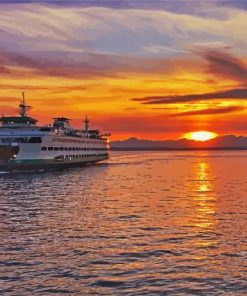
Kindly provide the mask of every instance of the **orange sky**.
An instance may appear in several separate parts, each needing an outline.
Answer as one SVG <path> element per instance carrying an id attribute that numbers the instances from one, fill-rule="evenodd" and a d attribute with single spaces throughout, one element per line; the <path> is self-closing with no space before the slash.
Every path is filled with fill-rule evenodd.
<path id="1" fill-rule="evenodd" d="M 93 127 L 112 133 L 112 139 L 124 139 L 132 136 L 151 139 L 175 139 L 190 131 L 207 130 L 222 134 L 246 135 L 247 77 L 246 37 L 247 13 L 244 7 L 222 6 L 213 2 L 207 5 L 198 1 L 198 10 L 185 6 L 182 12 L 175 7 L 149 7 L 149 11 L 142 7 L 99 7 L 95 6 L 77 7 L 70 5 L 63 6 L 46 3 L 36 4 L 1 4 L 0 33 L 1 46 L 0 51 L 0 103 L 1 113 L 14 115 L 22 92 L 25 91 L 28 104 L 33 105 L 30 115 L 37 118 L 41 124 L 51 122 L 52 117 L 65 116 L 73 119 L 74 125 L 79 127 L 84 116 L 88 114 Z"/>

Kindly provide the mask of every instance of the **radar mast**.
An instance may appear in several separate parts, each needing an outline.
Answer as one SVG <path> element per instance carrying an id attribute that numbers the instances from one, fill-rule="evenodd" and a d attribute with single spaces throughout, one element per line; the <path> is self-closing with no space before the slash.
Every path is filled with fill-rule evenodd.
<path id="1" fill-rule="evenodd" d="M 19 114 L 23 117 L 27 117 L 27 109 L 31 107 L 29 106 L 27 106 L 25 102 L 25 94 L 26 93 L 22 92 L 22 99 L 19 105 Z"/>
<path id="2" fill-rule="evenodd" d="M 89 124 L 90 122 L 87 115 L 86 116 L 84 122 L 83 120 L 84 124 L 84 130 L 87 134 L 89 130 Z"/>

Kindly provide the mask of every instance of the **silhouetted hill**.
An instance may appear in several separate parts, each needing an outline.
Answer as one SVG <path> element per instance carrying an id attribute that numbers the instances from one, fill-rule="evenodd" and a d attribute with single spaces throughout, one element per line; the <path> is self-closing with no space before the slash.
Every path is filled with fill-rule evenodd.
<path id="1" fill-rule="evenodd" d="M 120 141 L 115 141 L 111 143 L 112 150 L 165 150 L 202 149 L 247 149 L 247 137 L 242 136 L 226 135 L 227 136 L 222 136 L 205 142 L 201 142 L 184 139 L 174 140 L 156 141 L 150 140 L 138 139 L 133 137 L 126 140 Z"/>

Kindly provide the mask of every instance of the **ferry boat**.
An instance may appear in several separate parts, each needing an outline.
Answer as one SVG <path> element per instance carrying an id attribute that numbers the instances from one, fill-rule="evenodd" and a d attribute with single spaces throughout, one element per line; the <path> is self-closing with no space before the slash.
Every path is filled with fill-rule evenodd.
<path id="1" fill-rule="evenodd" d="M 89 124 L 89 120 L 86 115 L 84 122 L 84 128 L 80 130 L 73 128 L 70 124 L 70 119 L 63 117 L 54 118 L 53 125 L 41 126 L 37 125 L 37 120 L 27 115 L 27 111 L 30 106 L 26 106 L 25 99 L 23 92 L 21 102 L 19 106 L 19 116 L 14 116 L 8 117 L 3 115 L 0 119 L 0 171 L 6 171 L 37 169 L 45 169 L 61 167 L 75 166 L 94 163 L 105 160 L 109 158 L 109 138 L 110 134 L 100 134 L 99 130 L 91 130 Z"/>

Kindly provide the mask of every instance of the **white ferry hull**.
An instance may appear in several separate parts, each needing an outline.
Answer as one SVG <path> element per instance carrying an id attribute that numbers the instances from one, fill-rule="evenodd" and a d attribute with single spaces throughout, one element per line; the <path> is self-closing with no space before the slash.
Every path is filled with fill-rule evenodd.
<path id="1" fill-rule="evenodd" d="M 109 158 L 108 154 L 86 155 L 86 154 L 77 155 L 66 158 L 67 157 L 59 158 L 40 158 L 12 159 L 12 155 L 15 153 L 12 146 L 0 146 L 0 171 L 31 170 L 47 169 L 58 168 L 81 166 L 88 164 L 93 164 L 98 162 L 103 161 Z"/>
<path id="2" fill-rule="evenodd" d="M 20 138 L 20 135 L 16 134 L 12 134 L 12 143 L 6 144 L 0 144 L 0 171 L 29 170 L 56 168 L 59 168 L 73 166 L 80 166 L 105 160 L 109 158 L 109 146 L 108 142 L 101 139 L 91 139 L 71 137 L 64 137 L 53 135 L 36 135 L 35 139 L 40 139 L 40 143 L 19 143 L 14 140 Z"/>

